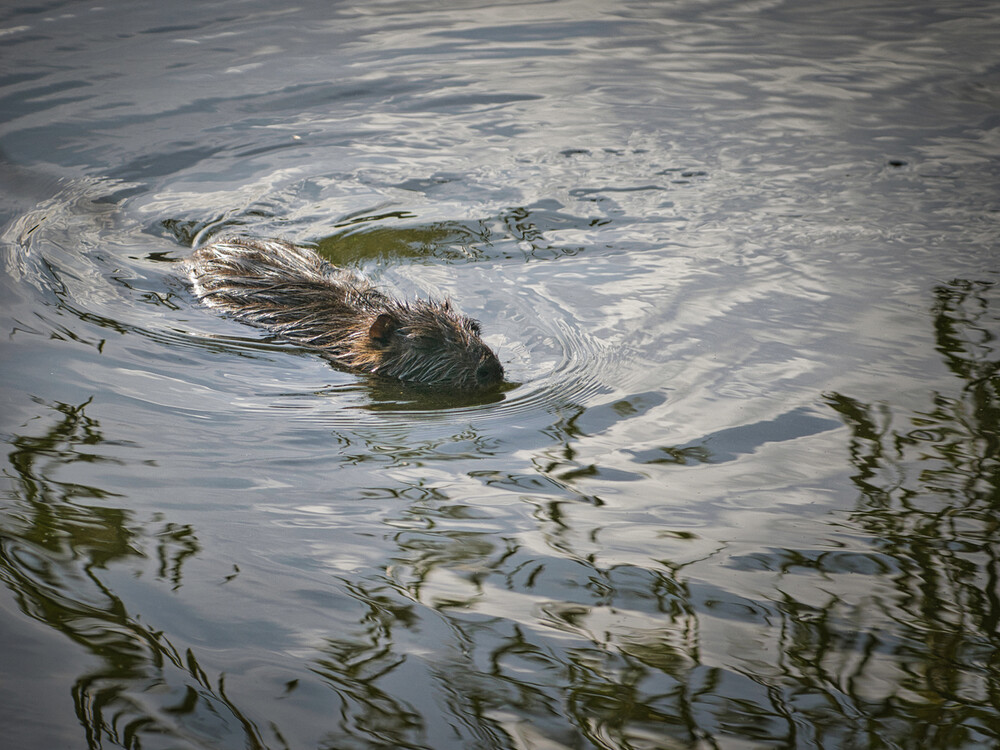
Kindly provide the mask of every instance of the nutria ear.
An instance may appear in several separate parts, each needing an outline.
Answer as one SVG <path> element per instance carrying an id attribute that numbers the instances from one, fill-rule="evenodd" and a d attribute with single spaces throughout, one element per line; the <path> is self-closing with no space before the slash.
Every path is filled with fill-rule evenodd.
<path id="1" fill-rule="evenodd" d="M 382 345 L 388 345 L 391 334 L 398 328 L 398 323 L 394 317 L 387 313 L 382 313 L 373 322 L 369 330 L 369 338 Z"/>

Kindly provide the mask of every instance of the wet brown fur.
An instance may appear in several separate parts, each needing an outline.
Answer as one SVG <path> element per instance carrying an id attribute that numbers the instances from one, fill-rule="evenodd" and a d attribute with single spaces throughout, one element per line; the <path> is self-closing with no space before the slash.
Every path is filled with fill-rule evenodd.
<path id="1" fill-rule="evenodd" d="M 485 390 L 501 383 L 504 371 L 493 351 L 481 340 L 479 323 L 454 311 L 449 301 L 399 301 L 377 290 L 367 279 L 322 260 L 314 251 L 279 240 L 229 236 L 198 248 L 184 265 L 194 293 L 204 304 L 225 312 L 243 322 L 260 327 L 296 343 L 313 348 L 342 368 L 440 388 L 467 391 Z"/>

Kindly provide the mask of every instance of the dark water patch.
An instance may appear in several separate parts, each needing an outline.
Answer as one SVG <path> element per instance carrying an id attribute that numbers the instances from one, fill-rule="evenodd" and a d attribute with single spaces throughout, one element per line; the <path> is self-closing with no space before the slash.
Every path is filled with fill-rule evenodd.
<path id="1" fill-rule="evenodd" d="M 61 105 L 76 102 L 85 101 L 89 98 L 85 93 L 75 97 L 57 96 L 64 92 L 79 89 L 86 89 L 90 84 L 85 81 L 77 80 L 71 80 L 54 84 L 21 90 L 16 93 L 0 98 L 0 106 L 11 118 L 20 117 Z M 16 85 L 25 80 L 38 79 L 34 76 L 21 76 L 21 80 L 10 81 L 9 84 Z"/>
<path id="2" fill-rule="evenodd" d="M 534 101 L 543 97 L 535 95 L 529 95 L 507 94 L 503 95 L 482 93 L 474 94 L 457 94 L 425 100 L 412 107 L 422 112 L 427 110 L 468 111 L 485 111 L 503 106 L 513 102 Z"/>
<path id="3" fill-rule="evenodd" d="M 184 149 L 183 144 L 174 144 L 175 148 L 171 149 L 170 153 L 144 157 L 125 165 L 111 172 L 109 176 L 126 181 L 134 181 L 172 174 L 210 158 L 219 150 L 193 147 Z"/>
<path id="4" fill-rule="evenodd" d="M 384 222 L 389 219 L 408 220 L 414 218 L 412 214 L 396 212 L 388 214 L 382 213 L 373 217 L 353 217 L 349 223 L 359 229 L 319 240 L 317 244 L 320 253 L 338 265 L 360 264 L 366 261 L 444 261 L 450 263 L 475 260 L 484 257 L 486 250 L 478 246 L 485 245 L 483 235 L 474 226 L 456 222 L 443 222 L 427 226 L 385 226 L 366 230 L 362 225 L 369 222 Z"/>
<path id="5" fill-rule="evenodd" d="M 172 35 L 177 32 L 188 31 L 199 31 L 203 28 L 201 24 L 175 24 L 177 25 L 161 26 L 145 29 L 139 32 L 142 34 L 165 34 Z"/>
<path id="6" fill-rule="evenodd" d="M 718 463 L 735 460 L 741 456 L 752 453 L 767 443 L 789 441 L 835 429 L 840 426 L 838 422 L 817 416 L 812 409 L 800 408 L 771 420 L 727 429 L 687 444 L 666 447 L 636 455 L 636 459 L 642 463 L 657 464 L 671 464 Z"/>

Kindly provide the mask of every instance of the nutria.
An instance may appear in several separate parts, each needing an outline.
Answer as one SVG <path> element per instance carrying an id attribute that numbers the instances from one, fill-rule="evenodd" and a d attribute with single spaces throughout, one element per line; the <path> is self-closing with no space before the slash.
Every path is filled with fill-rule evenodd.
<path id="1" fill-rule="evenodd" d="M 454 311 L 449 300 L 442 302 L 419 300 L 402 302 L 379 291 L 367 279 L 325 261 L 313 250 L 275 239 L 258 239 L 236 236 L 215 240 L 197 249 L 184 265 L 195 295 L 207 306 L 219 309 L 248 324 L 259 326 L 295 343 L 313 348 L 337 365 L 349 370 L 389 377 L 434 388 L 467 391 L 482 391 L 500 384 L 504 370 L 494 352 L 481 340 L 479 323 Z"/>

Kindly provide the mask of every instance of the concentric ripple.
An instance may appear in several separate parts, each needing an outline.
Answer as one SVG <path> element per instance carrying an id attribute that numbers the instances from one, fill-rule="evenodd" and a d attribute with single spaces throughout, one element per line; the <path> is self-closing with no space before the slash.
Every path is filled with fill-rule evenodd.
<path id="1" fill-rule="evenodd" d="M 120 372 L 154 371 L 146 375 L 176 394 L 176 409 L 198 408 L 184 401 L 182 380 L 201 390 L 205 411 L 236 408 L 263 415 L 279 410 L 295 422 L 334 431 L 359 428 L 397 430 L 406 425 L 433 423 L 444 432 L 472 423 L 523 419 L 524 413 L 552 411 L 562 405 L 585 402 L 608 387 L 601 374 L 611 372 L 615 351 L 584 331 L 556 293 L 517 278 L 525 237 L 496 232 L 514 220 L 500 214 L 479 221 L 412 222 L 410 213 L 379 205 L 338 215 L 330 199 L 303 209 L 305 196 L 315 201 L 316 186 L 308 179 L 247 201 L 239 208 L 200 219 L 160 219 L 151 226 L 157 237 L 135 217 L 149 214 L 149 205 L 136 208 L 129 199 L 132 185 L 111 180 L 74 180 L 9 226 L 2 237 L 6 271 L 35 289 L 42 303 L 33 305 L 32 321 L 18 321 L 21 329 L 86 343 L 118 362 Z M 353 265 L 402 296 L 450 296 L 459 308 L 481 319 L 486 340 L 496 349 L 507 372 L 506 384 L 495 393 L 465 397 L 421 391 L 392 382 L 340 372 L 312 353 L 211 313 L 194 302 L 172 266 L 191 246 L 230 230 L 304 239 L 323 213 L 322 228 L 334 230 L 317 244 L 333 260 Z M 122 383 L 120 390 L 162 405 L 171 398 Z M 111 336 L 128 352 L 103 348 Z M 489 290 L 489 296 L 464 292 L 466 278 L 474 290 Z"/>

